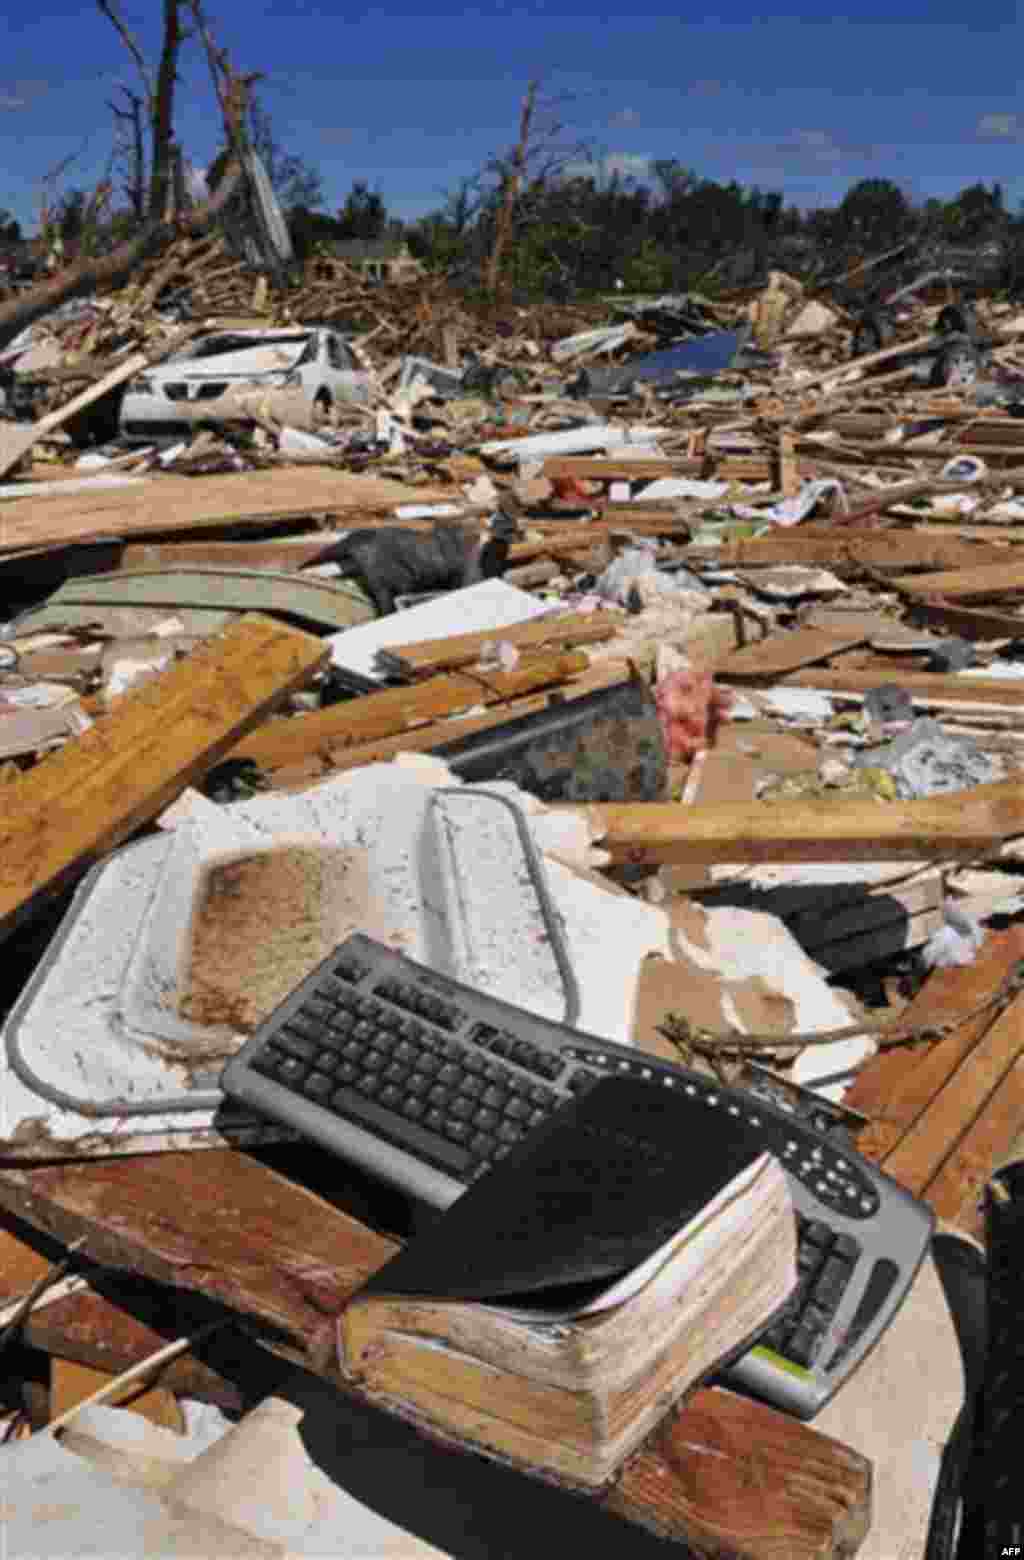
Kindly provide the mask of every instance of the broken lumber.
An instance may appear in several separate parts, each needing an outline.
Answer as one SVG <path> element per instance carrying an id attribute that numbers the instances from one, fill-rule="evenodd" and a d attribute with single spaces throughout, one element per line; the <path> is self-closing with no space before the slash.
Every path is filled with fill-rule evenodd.
<path id="1" fill-rule="evenodd" d="M 189 1292 L 197 1292 L 243 1315 L 246 1331 L 271 1352 L 310 1370 L 365 1403 L 335 1367 L 335 1318 L 349 1296 L 394 1255 L 397 1245 L 295 1182 L 231 1148 L 66 1163 L 23 1170 L 0 1169 L 0 1204 L 65 1242 L 85 1236 L 87 1254 L 97 1262 L 171 1286 L 189 1308 Z M 866 1460 L 842 1444 L 767 1407 L 717 1390 L 701 1390 L 670 1415 L 657 1436 L 623 1466 L 617 1485 L 592 1499 L 619 1519 L 671 1538 L 694 1553 L 744 1560 L 840 1560 L 853 1553 L 870 1522 L 871 1469 Z M 758 1477 L 751 1479 L 751 1448 L 756 1448 Z M 171 1323 L 172 1331 L 191 1327 L 188 1319 Z M 448 1476 L 458 1478 L 458 1464 L 448 1463 Z"/>
<path id="2" fill-rule="evenodd" d="M 589 820 L 594 837 L 616 864 L 655 865 L 666 863 L 701 864 L 736 863 L 947 859 L 963 851 L 979 851 L 1005 838 L 1024 833 L 1024 781 L 1006 781 L 912 802 L 883 803 L 872 800 L 808 798 L 793 802 L 683 806 L 673 803 L 586 804 L 574 809 Z"/>
<path id="3" fill-rule="evenodd" d="M 1024 592 L 1024 565 L 1010 552 L 1001 562 L 970 568 L 909 576 L 895 576 L 890 583 L 896 588 L 912 596 L 951 599 L 986 599 Z"/>
<path id="4" fill-rule="evenodd" d="M 862 695 L 883 684 L 897 684 L 908 692 L 915 702 L 992 705 L 1015 709 L 1024 708 L 1024 688 L 1018 679 L 962 677 L 937 673 L 903 671 L 896 665 L 890 672 L 849 670 L 841 667 L 803 670 L 787 675 L 782 681 L 783 685 L 819 689 L 839 694 Z"/>
<path id="5" fill-rule="evenodd" d="M 773 634 L 762 640 L 757 640 L 734 652 L 715 666 L 716 677 L 726 680 L 772 680 L 785 673 L 818 661 L 824 661 L 832 656 L 864 643 L 864 632 L 845 632 L 802 627 L 792 632 Z"/>
<path id="6" fill-rule="evenodd" d="M 329 650 L 321 640 L 256 614 L 246 616 L 149 681 L 119 696 L 110 710 L 89 729 L 6 786 L 0 837 L 0 935 L 8 931 L 45 895 L 60 889 L 157 813 L 222 757 L 288 694 L 304 686 L 329 658 Z"/>
<path id="7" fill-rule="evenodd" d="M 140 372 L 150 364 L 151 356 L 143 352 L 133 354 L 102 378 L 90 385 L 63 406 L 28 425 L 8 425 L 0 429 L 0 478 L 8 474 L 39 440 L 57 429 L 65 422 L 109 391 Z"/>
<path id="8" fill-rule="evenodd" d="M 541 475 L 548 480 L 572 478 L 605 482 L 615 480 L 648 481 L 667 476 L 700 476 L 706 465 L 705 459 L 650 457 L 629 458 L 619 455 L 614 457 L 604 458 L 574 456 L 548 457 L 543 464 Z"/>
<path id="9" fill-rule="evenodd" d="M 548 708 L 552 695 L 541 693 L 519 699 L 476 716 L 443 719 L 401 734 L 351 746 L 335 747 L 319 762 L 296 765 L 293 772 L 285 765 L 275 773 L 275 788 L 304 788 L 313 783 L 325 772 L 338 772 L 373 763 L 386 762 L 405 752 L 431 752 L 447 744 Z M 600 663 L 559 691 L 559 699 L 566 705 L 595 691 L 629 681 L 632 671 L 627 661 L 608 660 Z"/>
<path id="10" fill-rule="evenodd" d="M 872 1468 L 868 1460 L 839 1441 L 789 1417 L 720 1388 L 699 1389 L 625 1465 L 606 1499 L 608 1508 L 671 1541 L 685 1543 L 692 1554 L 731 1560 L 754 1556 L 762 1560 L 813 1560 L 854 1555 L 869 1530 L 872 1512 Z"/>
<path id="11" fill-rule="evenodd" d="M 502 703 L 526 692 L 562 683 L 588 669 L 589 663 L 583 651 L 564 654 L 525 657 L 512 672 L 454 673 L 432 678 L 408 688 L 386 689 L 307 715 L 271 722 L 232 749 L 232 758 L 251 760 L 261 767 L 272 770 L 315 754 L 330 755 L 331 751 L 393 735 L 478 705 Z"/>
<path id="12" fill-rule="evenodd" d="M 447 670 L 476 663 L 484 646 L 500 642 L 510 644 L 520 650 L 531 650 L 555 645 L 568 648 L 581 644 L 600 642 L 614 637 L 621 624 L 594 614 L 566 614 L 502 628 L 383 647 L 379 653 L 398 673 L 410 676 Z"/>

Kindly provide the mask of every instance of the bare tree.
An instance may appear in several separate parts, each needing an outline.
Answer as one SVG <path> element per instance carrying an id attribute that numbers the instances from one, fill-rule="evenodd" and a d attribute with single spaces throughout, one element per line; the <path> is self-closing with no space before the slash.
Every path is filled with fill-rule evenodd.
<path id="1" fill-rule="evenodd" d="M 569 163 L 586 155 L 586 143 L 566 141 L 567 126 L 562 113 L 573 97 L 568 93 L 541 97 L 542 79 L 529 80 L 521 105 L 517 142 L 506 155 L 492 160 L 485 171 L 497 184 L 497 206 L 493 221 L 493 238 L 483 277 L 485 288 L 493 294 L 497 290 L 503 258 L 518 222 L 528 215 L 528 195 L 542 189 L 563 173 Z"/>
<path id="2" fill-rule="evenodd" d="M 140 73 L 150 143 L 148 151 L 149 176 L 144 218 L 135 234 L 105 255 L 83 255 L 75 263 L 0 308 L 0 349 L 27 326 L 71 298 L 88 292 L 101 284 L 115 284 L 126 277 L 140 261 L 164 248 L 178 233 L 201 233 L 233 196 L 243 176 L 242 157 L 247 146 L 246 127 L 250 92 L 259 73 L 239 74 L 233 69 L 227 51 L 217 45 L 200 0 L 164 0 L 164 21 L 161 53 L 156 71 L 152 73 L 138 44 L 111 0 L 96 0 L 101 11 L 110 18 Z M 171 204 L 176 153 L 173 138 L 173 115 L 178 56 L 185 37 L 197 34 L 202 43 L 232 156 L 211 199 L 187 213 L 174 212 Z M 185 14 L 192 20 L 190 29 L 181 22 Z"/>

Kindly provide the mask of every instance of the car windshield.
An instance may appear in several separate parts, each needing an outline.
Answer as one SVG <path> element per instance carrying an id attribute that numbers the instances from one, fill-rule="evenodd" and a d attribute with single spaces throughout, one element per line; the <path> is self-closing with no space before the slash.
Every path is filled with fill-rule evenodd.
<path id="1" fill-rule="evenodd" d="M 177 360 L 193 360 L 260 348 L 279 346 L 294 348 L 297 352 L 308 345 L 312 334 L 266 334 L 250 335 L 222 333 L 214 336 L 205 337 L 177 355 Z"/>

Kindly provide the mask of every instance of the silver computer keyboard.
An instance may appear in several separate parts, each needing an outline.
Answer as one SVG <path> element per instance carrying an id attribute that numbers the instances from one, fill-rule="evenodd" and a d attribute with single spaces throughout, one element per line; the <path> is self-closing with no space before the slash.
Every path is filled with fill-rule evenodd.
<path id="1" fill-rule="evenodd" d="M 872 1347 L 897 1310 L 928 1247 L 933 1221 L 930 1210 L 853 1150 L 763 1093 L 722 1087 L 707 1076 L 557 1024 L 461 985 L 358 933 L 348 938 L 276 1009 L 225 1068 L 221 1082 L 226 1095 L 285 1125 L 423 1202 L 444 1209 L 558 1106 L 609 1074 L 645 1079 L 654 1087 L 679 1091 L 706 1108 L 742 1121 L 787 1171 L 798 1222 L 798 1286 L 788 1305 L 763 1338 L 726 1372 L 727 1379 L 804 1418 L 812 1417 Z"/>

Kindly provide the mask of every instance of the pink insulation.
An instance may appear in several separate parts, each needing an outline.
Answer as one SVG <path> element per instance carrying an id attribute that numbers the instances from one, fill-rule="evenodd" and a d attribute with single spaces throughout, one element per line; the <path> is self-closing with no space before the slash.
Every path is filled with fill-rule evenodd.
<path id="1" fill-rule="evenodd" d="M 715 688 L 711 670 L 698 666 L 690 666 L 669 673 L 658 682 L 655 692 L 656 705 L 670 761 L 690 760 L 700 750 L 712 744 L 718 723 L 732 703 L 732 692 Z"/>

